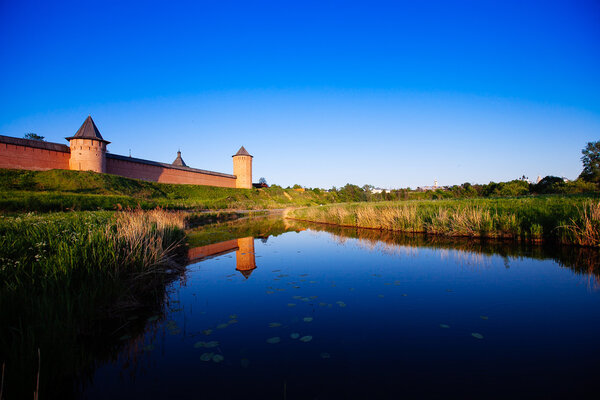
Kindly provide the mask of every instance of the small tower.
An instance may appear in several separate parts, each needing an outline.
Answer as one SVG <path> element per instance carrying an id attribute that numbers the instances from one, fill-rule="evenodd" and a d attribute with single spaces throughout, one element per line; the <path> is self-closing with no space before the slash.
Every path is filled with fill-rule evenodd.
<path id="1" fill-rule="evenodd" d="M 176 166 L 180 166 L 187 167 L 186 163 L 183 160 L 181 156 L 181 151 L 178 150 L 176 159 L 173 161 L 172 165 Z"/>
<path id="2" fill-rule="evenodd" d="M 233 154 L 233 174 L 236 175 L 236 188 L 241 188 L 252 189 L 252 160 L 253 156 L 250 155 L 243 146 L 242 146 L 234 156 Z"/>
<path id="3" fill-rule="evenodd" d="M 253 270 L 256 269 L 254 243 L 254 237 L 247 237 L 245 238 L 238 238 L 237 241 L 238 245 L 238 249 L 236 252 L 236 270 L 240 271 L 243 276 L 247 279 L 249 278 Z"/>
<path id="4" fill-rule="evenodd" d="M 69 141 L 70 150 L 69 170 L 90 171 L 106 173 L 106 147 L 110 142 L 104 140 L 94 122 L 89 115 L 74 136 L 65 138 Z"/>

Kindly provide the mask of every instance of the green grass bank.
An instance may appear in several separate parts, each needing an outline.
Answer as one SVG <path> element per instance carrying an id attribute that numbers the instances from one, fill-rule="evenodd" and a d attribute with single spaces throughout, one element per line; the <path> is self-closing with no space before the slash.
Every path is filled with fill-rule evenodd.
<path id="1" fill-rule="evenodd" d="M 536 241 L 555 241 L 561 243 L 600 247 L 600 203 L 598 197 L 588 196 L 540 196 L 538 197 L 490 199 L 431 200 L 400 202 L 352 203 L 311 207 L 289 210 L 284 214 L 287 218 L 333 225 L 436 235 Z"/>
<path id="2" fill-rule="evenodd" d="M 306 206 L 330 203 L 336 199 L 327 192 L 313 191 L 298 192 L 292 189 L 271 188 L 255 189 L 236 189 L 193 185 L 165 184 L 126 178 L 114 175 L 89 172 L 62 170 L 35 171 L 0 169 L 0 211 L 9 212 L 23 212 L 36 211 L 43 212 L 76 210 L 80 211 L 93 210 L 114 210 L 140 207 L 145 210 L 160 207 L 165 209 L 196 210 L 240 209 L 251 210 Z"/>

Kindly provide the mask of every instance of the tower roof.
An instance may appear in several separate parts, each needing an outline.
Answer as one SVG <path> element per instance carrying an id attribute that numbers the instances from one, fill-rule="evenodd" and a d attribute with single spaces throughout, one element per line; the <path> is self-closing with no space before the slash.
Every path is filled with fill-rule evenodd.
<path id="1" fill-rule="evenodd" d="M 247 156 L 254 157 L 250 155 L 244 147 L 243 145 L 234 156 L 231 157 L 240 156 Z"/>
<path id="2" fill-rule="evenodd" d="M 173 161 L 172 165 L 179 166 L 187 167 L 185 166 L 187 166 L 185 162 L 183 160 L 181 156 L 181 151 L 179 151 L 178 150 L 176 159 Z"/>
<path id="3" fill-rule="evenodd" d="M 82 125 L 79 129 L 74 136 L 65 138 L 68 140 L 75 139 L 89 139 L 98 140 L 104 142 L 108 144 L 109 142 L 103 139 L 103 138 L 90 115 L 88 116 Z"/>

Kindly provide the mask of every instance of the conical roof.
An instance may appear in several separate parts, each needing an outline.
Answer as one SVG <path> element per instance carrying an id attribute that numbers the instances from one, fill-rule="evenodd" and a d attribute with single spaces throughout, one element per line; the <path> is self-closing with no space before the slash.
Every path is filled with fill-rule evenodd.
<path id="1" fill-rule="evenodd" d="M 255 268 L 244 270 L 236 269 L 246 278 L 244 279 L 248 279 L 256 267 Z"/>
<path id="2" fill-rule="evenodd" d="M 74 136 L 65 138 L 68 140 L 75 139 L 92 139 L 102 141 L 106 143 L 111 143 L 105 140 L 104 140 L 98 129 L 95 124 L 91 116 L 88 116 L 82 125 Z"/>
<path id="3" fill-rule="evenodd" d="M 250 155 L 244 147 L 243 145 L 233 157 L 238 156 L 247 156 L 254 157 Z"/>
<path id="4" fill-rule="evenodd" d="M 179 166 L 187 167 L 186 163 L 183 160 L 181 156 L 181 152 L 179 151 L 178 150 L 176 159 L 173 161 L 172 165 Z"/>

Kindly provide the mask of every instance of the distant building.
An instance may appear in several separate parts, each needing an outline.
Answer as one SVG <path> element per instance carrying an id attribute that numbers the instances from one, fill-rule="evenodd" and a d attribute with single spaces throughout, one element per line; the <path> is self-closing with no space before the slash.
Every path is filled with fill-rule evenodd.
<path id="1" fill-rule="evenodd" d="M 66 138 L 69 142 L 69 146 L 37 140 L 0 136 L 0 168 L 35 170 L 63 169 L 68 170 L 89 171 L 112 174 L 126 177 L 164 183 L 205 185 L 235 188 L 252 188 L 252 157 L 243 146 L 233 156 L 233 175 L 188 167 L 178 150 L 176 159 L 170 164 L 113 154 L 107 151 L 107 145 L 111 143 L 103 138 L 91 117 L 88 116 L 75 135 Z"/>

